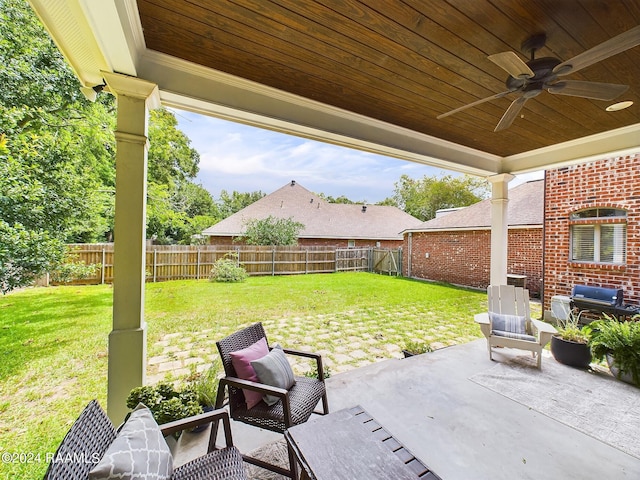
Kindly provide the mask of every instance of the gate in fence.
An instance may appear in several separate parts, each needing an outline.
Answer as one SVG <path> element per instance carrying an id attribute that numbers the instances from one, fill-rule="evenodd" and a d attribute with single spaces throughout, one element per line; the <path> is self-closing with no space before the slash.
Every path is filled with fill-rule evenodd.
<path id="1" fill-rule="evenodd" d="M 214 262 L 231 252 L 237 254 L 239 262 L 250 275 L 283 275 L 317 273 L 329 273 L 341 271 L 364 271 L 397 275 L 401 275 L 402 249 L 360 248 L 305 247 L 291 246 L 282 247 L 262 246 L 216 246 L 212 245 L 196 246 L 149 246 L 146 253 L 147 281 L 154 282 L 182 279 L 199 279 L 208 278 Z M 75 262 L 97 265 L 94 275 L 87 278 L 74 280 L 72 284 L 90 284 L 113 283 L 113 244 L 73 244 L 68 246 Z"/>

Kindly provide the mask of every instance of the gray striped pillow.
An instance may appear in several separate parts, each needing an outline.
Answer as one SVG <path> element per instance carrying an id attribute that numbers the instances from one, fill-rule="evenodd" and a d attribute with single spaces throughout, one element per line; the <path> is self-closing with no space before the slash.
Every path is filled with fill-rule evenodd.
<path id="1" fill-rule="evenodd" d="M 257 375 L 260 382 L 264 384 L 281 388 L 288 390 L 296 383 L 293 372 L 284 352 L 280 346 L 276 345 L 267 355 L 257 360 L 250 361 Z M 264 395 L 263 400 L 269 405 L 273 405 L 280 399 L 276 396 L 270 395 Z"/>

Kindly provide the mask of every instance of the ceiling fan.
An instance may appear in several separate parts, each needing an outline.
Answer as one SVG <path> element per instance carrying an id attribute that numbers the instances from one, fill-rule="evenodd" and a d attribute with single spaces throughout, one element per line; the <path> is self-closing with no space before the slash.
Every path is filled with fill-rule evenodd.
<path id="1" fill-rule="evenodd" d="M 527 100 L 537 96 L 545 90 L 552 94 L 567 95 L 607 101 L 612 100 L 626 91 L 629 87 L 625 85 L 572 80 L 559 80 L 558 77 L 573 73 L 640 44 L 640 25 L 639 25 L 588 50 L 564 62 L 556 58 L 551 57 L 535 58 L 535 52 L 545 46 L 546 34 L 536 34 L 522 43 L 522 50 L 530 53 L 531 59 L 525 63 L 515 52 L 504 52 L 488 56 L 490 60 L 507 72 L 509 76 L 506 81 L 507 90 L 502 92 L 455 109 L 440 115 L 436 118 L 440 119 L 486 102 L 513 94 L 518 95 L 505 112 L 495 128 L 495 132 L 506 129 L 513 123 Z"/>

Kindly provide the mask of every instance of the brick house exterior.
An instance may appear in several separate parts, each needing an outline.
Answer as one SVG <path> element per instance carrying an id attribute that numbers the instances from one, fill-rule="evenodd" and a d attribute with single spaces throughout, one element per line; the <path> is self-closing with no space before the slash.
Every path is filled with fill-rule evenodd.
<path id="1" fill-rule="evenodd" d="M 491 204 L 489 199 L 424 223 L 418 227 L 405 232 L 404 243 L 403 272 L 406 276 L 480 288 L 486 288 L 490 281 Z M 541 290 L 543 245 L 543 210 L 544 182 L 540 180 L 525 183 L 510 190 L 508 242 L 508 273 L 527 276 L 527 287 L 533 297 L 539 295 Z"/>
<path id="2" fill-rule="evenodd" d="M 420 224 L 420 220 L 395 207 L 389 206 L 344 204 L 329 203 L 293 181 L 286 185 L 203 231 L 203 235 L 209 236 L 209 243 L 213 245 L 232 245 L 235 239 L 243 235 L 247 220 L 262 219 L 272 216 L 285 219 L 290 218 L 305 225 L 298 238 L 298 246 L 318 246 L 342 248 L 359 247 L 400 248 L 403 244 L 402 231 Z"/>
<path id="3" fill-rule="evenodd" d="M 546 176 L 544 286 L 544 306 L 548 309 L 553 295 L 570 295 L 573 285 L 584 284 L 614 288 L 624 288 L 624 303 L 640 304 L 640 154 L 606 159 L 547 171 Z M 626 260 L 617 264 L 593 263 L 582 261 L 571 261 L 571 225 L 589 221 L 572 218 L 573 213 L 595 208 L 610 209 L 620 209 L 626 211 Z M 603 223 L 621 222 L 620 218 L 603 219 Z"/>

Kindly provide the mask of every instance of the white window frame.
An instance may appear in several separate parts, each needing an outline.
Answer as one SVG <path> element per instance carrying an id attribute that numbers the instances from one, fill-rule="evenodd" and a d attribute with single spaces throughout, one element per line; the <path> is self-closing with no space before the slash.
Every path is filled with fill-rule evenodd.
<path id="1" fill-rule="evenodd" d="M 627 213 L 625 210 L 612 208 L 594 208 L 573 213 L 570 217 L 570 261 L 573 263 L 594 263 L 608 265 L 624 265 L 626 261 L 627 235 L 626 223 Z M 575 251 L 576 231 L 582 229 L 584 233 L 587 228 L 592 229 L 593 235 L 593 244 L 586 247 L 591 246 L 593 250 L 591 258 L 576 258 L 577 253 Z M 603 228 L 612 227 L 614 232 L 612 240 L 613 257 L 611 261 L 606 261 L 601 258 L 602 246 Z M 580 239 L 583 243 L 589 239 Z"/>

